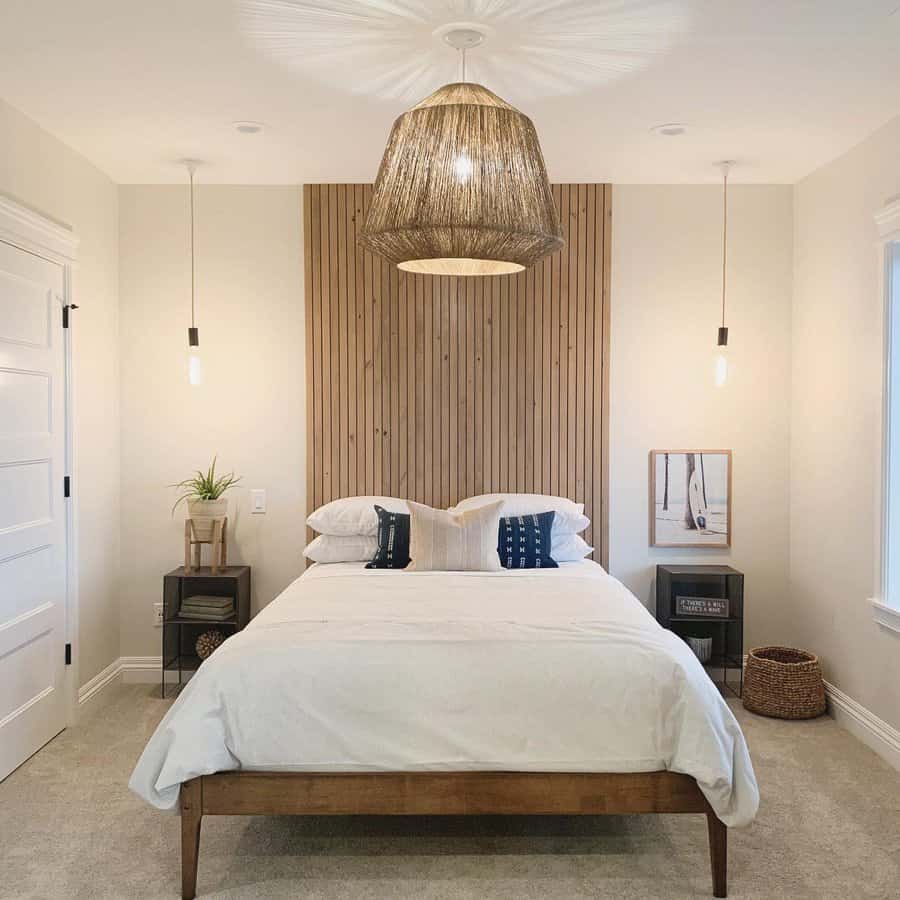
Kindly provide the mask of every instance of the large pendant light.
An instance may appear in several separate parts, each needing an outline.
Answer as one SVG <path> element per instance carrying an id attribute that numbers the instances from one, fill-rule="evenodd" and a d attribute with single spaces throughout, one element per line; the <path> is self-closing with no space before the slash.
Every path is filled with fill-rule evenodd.
<path id="1" fill-rule="evenodd" d="M 717 353 L 715 363 L 715 385 L 722 388 L 727 381 L 728 373 L 728 360 L 727 356 L 728 330 L 725 324 L 726 285 L 728 205 L 728 176 L 733 163 L 729 161 L 723 161 L 719 166 L 723 176 L 722 265 L 721 324 L 718 329 L 717 338 Z"/>
<path id="2" fill-rule="evenodd" d="M 445 36 L 446 41 L 462 52 L 463 80 L 445 85 L 398 118 L 394 124 L 375 183 L 369 212 L 360 240 L 365 247 L 409 272 L 438 275 L 496 275 L 516 273 L 564 245 L 536 131 L 530 119 L 485 87 L 465 81 L 465 50 L 482 42 L 483 34 L 471 29 L 456 29 Z"/>

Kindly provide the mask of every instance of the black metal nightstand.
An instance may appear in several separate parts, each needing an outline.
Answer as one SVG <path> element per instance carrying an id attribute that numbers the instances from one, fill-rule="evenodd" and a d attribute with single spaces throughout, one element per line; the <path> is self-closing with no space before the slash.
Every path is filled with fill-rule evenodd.
<path id="1" fill-rule="evenodd" d="M 251 571 L 249 566 L 229 566 L 212 576 L 209 566 L 195 569 L 187 576 L 182 566 L 164 576 L 161 693 L 165 697 L 165 677 L 167 671 L 178 671 L 178 686 L 182 685 L 182 672 L 196 670 L 202 661 L 196 653 L 196 641 L 199 636 L 210 629 L 219 629 L 227 636 L 243 629 L 250 620 L 250 601 Z M 201 621 L 180 615 L 182 599 L 197 595 L 232 598 L 234 602 L 234 614 L 224 621 Z"/>
<path id="2" fill-rule="evenodd" d="M 689 637 L 712 638 L 712 657 L 704 665 L 709 669 L 721 669 L 722 681 L 717 683 L 723 691 L 727 689 L 737 696 L 741 696 L 743 683 L 743 622 L 744 574 L 730 567 L 721 565 L 658 565 L 656 581 L 656 617 L 658 622 L 684 639 Z M 706 606 L 705 599 L 725 600 L 727 608 L 725 616 L 679 610 L 678 597 L 690 599 L 680 605 L 694 608 Z M 728 680 L 728 672 L 735 669 L 739 670 L 740 678 L 737 691 Z"/>

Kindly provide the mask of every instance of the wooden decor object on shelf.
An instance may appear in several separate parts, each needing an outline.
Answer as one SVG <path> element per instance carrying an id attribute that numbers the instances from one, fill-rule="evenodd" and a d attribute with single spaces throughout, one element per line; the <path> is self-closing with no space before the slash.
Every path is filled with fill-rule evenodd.
<path id="1" fill-rule="evenodd" d="M 212 629 L 205 632 L 197 639 L 195 647 L 198 656 L 202 661 L 209 657 L 225 640 L 225 635 L 219 629 Z"/>
<path id="2" fill-rule="evenodd" d="M 197 531 L 191 518 L 185 519 L 184 552 L 184 574 L 190 574 L 193 570 L 201 568 L 201 550 L 203 544 L 210 544 L 212 548 L 212 557 L 210 565 L 212 575 L 219 575 L 219 570 L 227 565 L 227 524 L 228 520 L 227 516 L 213 521 L 212 533 L 209 539 L 201 539 L 197 537 Z M 191 553 L 193 548 L 193 568 L 192 570 Z"/>

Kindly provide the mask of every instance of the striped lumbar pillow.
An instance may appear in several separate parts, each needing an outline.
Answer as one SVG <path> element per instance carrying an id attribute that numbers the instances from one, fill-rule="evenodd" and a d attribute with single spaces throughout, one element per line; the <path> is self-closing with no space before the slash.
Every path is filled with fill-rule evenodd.
<path id="1" fill-rule="evenodd" d="M 411 571 L 502 571 L 497 549 L 497 539 L 502 503 L 495 503 L 460 513 L 454 513 L 410 502 L 410 541 Z"/>
<path id="2" fill-rule="evenodd" d="M 389 511 L 376 504 L 374 508 L 378 517 L 377 538 L 377 551 L 365 568 L 373 569 L 388 568 L 405 569 L 410 561 L 410 514 Z"/>
<path id="3" fill-rule="evenodd" d="M 551 534 L 555 513 L 550 511 L 537 514 L 501 518 L 499 526 L 498 555 L 504 568 L 558 568 L 557 562 L 551 557 Z"/>

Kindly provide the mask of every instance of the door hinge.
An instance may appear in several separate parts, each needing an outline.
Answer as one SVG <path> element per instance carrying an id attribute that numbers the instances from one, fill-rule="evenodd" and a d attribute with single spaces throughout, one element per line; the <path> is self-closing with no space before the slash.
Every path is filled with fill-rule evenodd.
<path id="1" fill-rule="evenodd" d="M 62 327 L 65 329 L 69 328 L 69 311 L 70 309 L 74 310 L 80 307 L 76 304 L 69 304 L 62 307 Z"/>
<path id="2" fill-rule="evenodd" d="M 72 661 L 72 647 L 71 643 L 65 643 L 65 665 L 71 665 Z"/>
<path id="3" fill-rule="evenodd" d="M 64 498 L 69 498 L 71 494 L 71 479 L 68 475 L 64 477 Z"/>

